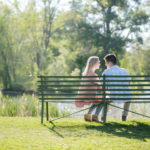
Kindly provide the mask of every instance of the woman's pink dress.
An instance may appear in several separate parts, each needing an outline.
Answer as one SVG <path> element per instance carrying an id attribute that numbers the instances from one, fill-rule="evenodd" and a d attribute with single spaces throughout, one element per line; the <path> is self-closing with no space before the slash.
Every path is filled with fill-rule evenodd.
<path id="1" fill-rule="evenodd" d="M 75 103 L 76 107 L 83 107 L 84 105 L 97 104 L 101 103 L 102 101 L 102 95 L 96 95 L 94 94 L 99 94 L 98 93 L 97 89 L 102 89 L 102 87 L 99 82 L 90 82 L 90 80 L 96 80 L 100 81 L 96 74 L 92 74 L 94 73 L 88 75 L 91 76 L 95 76 L 95 78 L 82 78 L 82 80 L 89 80 L 89 82 L 82 82 L 79 84 L 84 85 L 88 85 L 86 86 L 81 86 L 79 89 L 78 94 L 93 94 L 93 95 L 78 95 L 75 100 Z M 91 89 L 94 91 L 80 91 L 80 89 Z M 79 99 L 82 98 L 87 98 L 87 100 L 85 99 Z M 87 86 L 89 85 L 96 85 L 94 86 Z M 93 99 L 95 98 L 100 98 L 98 99 Z"/>

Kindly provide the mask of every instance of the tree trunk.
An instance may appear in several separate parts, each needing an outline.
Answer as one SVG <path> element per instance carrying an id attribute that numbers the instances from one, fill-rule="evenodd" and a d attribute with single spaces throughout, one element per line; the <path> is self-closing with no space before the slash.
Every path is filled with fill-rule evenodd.
<path id="1" fill-rule="evenodd" d="M 40 53 L 38 51 L 36 54 L 36 60 L 38 68 L 39 68 L 40 64 Z"/>
<path id="2" fill-rule="evenodd" d="M 3 51 L 1 51 L 2 56 L 4 64 L 4 69 L 3 76 L 3 80 L 4 88 L 9 89 L 7 88 L 12 88 L 11 81 L 11 79 L 9 71 L 9 67 L 8 66 L 6 57 Z"/>

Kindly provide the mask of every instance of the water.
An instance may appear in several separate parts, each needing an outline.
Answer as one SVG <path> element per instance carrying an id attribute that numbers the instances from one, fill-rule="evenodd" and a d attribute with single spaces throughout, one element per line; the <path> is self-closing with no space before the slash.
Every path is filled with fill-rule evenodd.
<path id="1" fill-rule="evenodd" d="M 136 112 L 146 115 L 150 116 L 150 103 L 143 103 L 145 104 L 138 103 L 134 104 L 136 103 L 132 103 L 130 106 L 130 110 Z M 70 113 L 77 112 L 75 111 L 79 111 L 83 108 L 78 108 L 73 104 L 57 104 L 57 106 L 61 112 L 62 111 L 64 110 Z M 108 117 L 113 118 L 121 118 L 122 114 L 122 110 L 117 108 L 115 108 L 111 106 L 109 106 L 109 110 L 107 114 Z M 83 118 L 84 114 L 88 112 L 87 111 L 86 109 L 85 111 L 77 113 L 78 114 L 73 114 L 73 115 L 69 117 L 72 117 Z M 136 118 L 143 117 L 132 113 L 127 114 L 130 115 L 128 116 L 132 118 Z M 123 108 L 123 104 L 112 103 L 112 104 L 120 107 Z M 83 109 L 86 108 L 85 106 Z M 88 105 L 87 107 L 89 107 Z"/>
<path id="2" fill-rule="evenodd" d="M 143 114 L 144 115 L 150 116 L 150 103 L 131 103 L 129 110 L 139 113 Z M 63 104 L 59 103 L 61 104 L 57 104 L 58 109 L 61 111 L 65 110 L 66 111 L 70 113 L 77 112 L 75 111 L 80 111 L 82 109 L 89 107 L 89 106 L 82 108 L 78 108 L 72 103 L 67 104 Z M 117 108 L 115 108 L 111 106 L 109 106 L 109 110 L 107 114 L 108 117 L 113 118 L 121 118 L 122 114 L 122 110 Z M 87 113 L 88 110 L 85 111 L 81 112 L 80 112 L 71 116 L 72 117 L 84 118 L 83 117 L 86 112 Z M 129 112 L 128 116 L 132 118 L 137 118 L 142 117 L 142 116 L 134 114 Z M 121 104 L 116 103 L 112 103 L 112 104 L 120 107 L 123 108 L 123 103 Z M 142 99 L 140 100 L 143 100 L 143 97 L 148 98 L 149 98 L 149 102 L 150 101 L 150 97 L 149 95 L 147 96 L 140 96 L 138 97 Z M 150 91 L 146 91 L 143 93 L 150 93 Z M 149 89 L 150 89 L 150 87 L 146 87 Z"/>

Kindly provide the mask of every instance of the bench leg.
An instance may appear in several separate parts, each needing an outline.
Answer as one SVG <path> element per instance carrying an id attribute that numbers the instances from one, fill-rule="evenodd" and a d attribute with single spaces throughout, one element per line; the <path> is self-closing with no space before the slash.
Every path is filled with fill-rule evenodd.
<path id="1" fill-rule="evenodd" d="M 47 122 L 49 120 L 48 109 L 48 102 L 46 102 L 46 114 Z"/>
<path id="2" fill-rule="evenodd" d="M 104 116 L 103 120 L 104 118 L 103 122 L 105 125 L 106 121 L 107 111 L 107 106 L 108 108 L 107 104 L 108 105 L 105 101 L 104 104 L 103 115 L 104 113 L 103 118 Z"/>
<path id="3" fill-rule="evenodd" d="M 41 111 L 41 124 L 43 124 L 44 112 L 44 101 L 42 99 Z"/>

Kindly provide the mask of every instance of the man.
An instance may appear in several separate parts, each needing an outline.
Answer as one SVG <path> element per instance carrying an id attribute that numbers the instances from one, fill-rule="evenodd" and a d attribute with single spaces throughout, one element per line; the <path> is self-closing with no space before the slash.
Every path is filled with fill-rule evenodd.
<path id="1" fill-rule="evenodd" d="M 110 82 L 106 82 L 106 84 L 109 84 L 107 88 L 109 94 L 115 94 L 117 95 L 112 95 L 108 96 L 112 99 L 113 99 L 115 100 L 111 102 L 124 103 L 124 109 L 122 113 L 122 121 L 126 121 L 128 113 L 129 112 L 125 110 L 129 110 L 129 106 L 130 106 L 129 100 L 118 100 L 118 98 L 131 98 L 131 96 L 122 96 L 118 94 L 130 94 L 132 93 L 128 90 L 128 92 L 126 89 L 130 89 L 130 87 L 128 86 L 122 86 L 120 85 L 125 85 L 125 84 L 129 85 L 129 82 L 120 82 L 118 81 L 114 82 L 108 81 Z M 121 68 L 116 65 L 117 61 L 116 56 L 113 54 L 109 54 L 104 57 L 105 63 L 105 64 L 107 68 L 102 74 L 102 76 L 105 75 L 107 80 L 130 80 L 130 78 L 128 77 L 107 77 L 108 76 L 127 76 L 129 75 L 127 71 L 125 69 Z M 123 89 L 125 90 L 119 91 L 117 91 L 117 89 Z M 118 84 L 116 85 L 121 84 L 118 86 L 113 86 L 113 84 Z M 109 89 L 116 89 L 116 91 L 115 91 L 110 90 L 109 92 Z M 117 99 L 116 101 L 115 99 L 116 97 Z M 103 116 L 101 119 L 103 120 Z M 99 79 L 101 80 L 104 78 Z M 110 85 L 112 86 L 109 86 Z"/>

